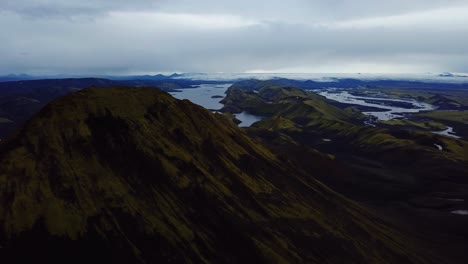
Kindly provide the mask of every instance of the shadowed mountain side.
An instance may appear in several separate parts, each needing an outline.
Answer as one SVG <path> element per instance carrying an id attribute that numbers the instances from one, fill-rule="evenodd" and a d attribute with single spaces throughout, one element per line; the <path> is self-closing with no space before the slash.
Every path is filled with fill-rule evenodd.
<path id="1" fill-rule="evenodd" d="M 173 91 L 184 88 L 191 88 L 203 83 L 219 83 L 215 81 L 196 81 L 184 79 L 171 79 L 171 77 L 177 77 L 177 75 L 169 76 L 134 76 L 127 79 L 122 78 L 116 79 L 92 78 L 43 79 L 41 80 L 32 80 L 0 82 L 0 139 L 4 140 L 20 127 L 43 107 L 52 100 L 69 93 L 93 86 L 100 87 L 128 86 L 131 87 L 157 87 L 165 91 Z M 8 122 L 2 122 L 2 120 L 8 120 Z M 139 77 L 143 79 L 135 79 Z"/>
<path id="2" fill-rule="evenodd" d="M 48 105 L 37 115 L 12 139 L 0 145 L 0 259 L 18 262 L 76 263 L 95 261 L 122 263 L 268 263 L 427 263 L 424 256 L 409 239 L 386 225 L 366 210 L 325 187 L 314 178 L 281 159 L 251 138 L 222 115 L 214 114 L 185 100 L 177 100 L 165 93 L 155 89 L 112 88 L 108 89 L 90 88 L 59 98 Z"/>
<path id="3" fill-rule="evenodd" d="M 387 129 L 365 126 L 360 116 L 349 108 L 341 109 L 329 105 L 327 100 L 315 94 L 289 86 L 280 86 L 271 82 L 249 81 L 233 85 L 228 91 L 225 100 L 225 111 L 246 111 L 265 114 L 265 118 L 247 129 L 250 135 L 259 140 L 279 155 L 286 157 L 298 167 L 308 172 L 334 190 L 345 196 L 372 207 L 387 219 L 393 219 L 397 226 L 405 226 L 406 230 L 430 245 L 434 253 L 453 263 L 464 263 L 467 229 L 465 224 L 467 216 L 451 213 L 456 211 L 465 212 L 468 199 L 468 142 L 426 132 L 395 129 Z M 295 93 L 294 97 L 286 95 Z"/>

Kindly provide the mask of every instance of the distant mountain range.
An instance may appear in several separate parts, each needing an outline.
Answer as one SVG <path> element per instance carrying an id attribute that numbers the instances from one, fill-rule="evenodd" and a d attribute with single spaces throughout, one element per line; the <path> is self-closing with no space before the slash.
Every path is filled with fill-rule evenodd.
<path id="1" fill-rule="evenodd" d="M 21 125 L 29 118 L 46 104 L 52 100 L 67 93 L 92 86 L 106 87 L 119 86 L 146 87 L 157 87 L 166 91 L 173 91 L 185 88 L 191 88 L 201 84 L 209 84 L 226 83 L 226 80 L 215 80 L 187 79 L 185 75 L 177 74 L 173 74 L 168 76 L 163 75 L 145 76 L 135 76 L 119 77 L 114 79 L 98 78 L 76 78 L 29 80 L 15 81 L 0 81 L 0 118 L 2 118 L 0 124 L 0 139 L 3 139 Z M 293 86 L 305 89 L 318 89 L 326 87 L 336 87 L 345 88 L 366 87 L 370 88 L 384 86 L 417 89 L 431 89 L 449 91 L 465 90 L 468 89 L 468 83 L 451 83 L 408 81 L 386 80 L 373 80 L 345 79 L 334 78 L 327 81 L 298 80 L 279 78 L 274 78 L 270 81 L 278 85 Z M 8 78 L 34 78 L 26 75 L 8 76 Z"/>
<path id="2" fill-rule="evenodd" d="M 468 77 L 468 75 L 460 74 L 455 74 L 447 72 L 439 74 L 440 77 Z"/>
<path id="3" fill-rule="evenodd" d="M 113 80 L 165 80 L 178 79 L 231 82 L 236 81 L 252 79 L 266 80 L 279 79 L 286 79 L 306 81 L 307 80 L 319 82 L 342 80 L 379 81 L 404 81 L 425 83 L 442 82 L 448 82 L 450 76 L 450 82 L 457 83 L 467 83 L 468 81 L 464 80 L 468 75 L 461 73 L 457 73 L 443 72 L 445 73 L 407 74 L 367 74 L 363 73 L 347 74 L 306 73 L 301 74 L 299 73 L 294 74 L 288 73 L 210 73 L 179 73 L 147 75 L 105 75 L 101 74 L 93 75 L 68 75 L 64 74 L 58 75 L 43 75 L 13 74 L 0 76 L 0 82 L 5 81 L 37 80 L 44 79 L 59 79 L 82 78 L 101 78 Z"/>
<path id="4" fill-rule="evenodd" d="M 103 78 L 113 80 L 164 80 L 176 78 L 184 76 L 182 74 L 174 73 L 169 75 L 158 74 L 154 75 L 132 75 L 122 76 L 104 75 L 100 75 L 89 77 L 91 76 L 69 75 L 39 75 L 17 74 L 12 74 L 8 75 L 0 76 L 0 82 L 9 81 L 37 80 L 48 79 L 69 79 L 73 78 L 75 79 L 80 78 L 78 79 L 95 78 Z"/>

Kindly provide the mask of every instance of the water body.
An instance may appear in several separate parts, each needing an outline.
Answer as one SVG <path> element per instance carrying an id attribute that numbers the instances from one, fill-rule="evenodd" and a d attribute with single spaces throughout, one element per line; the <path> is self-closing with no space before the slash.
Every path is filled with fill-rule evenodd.
<path id="1" fill-rule="evenodd" d="M 363 112 L 364 114 L 376 117 L 378 120 L 382 120 L 384 121 L 403 117 L 402 113 L 416 113 L 422 111 L 427 111 L 436 109 L 436 107 L 432 105 L 411 99 L 400 99 L 384 98 L 372 97 L 356 96 L 351 94 L 347 91 L 339 90 L 335 88 L 324 90 L 316 90 L 317 93 L 329 99 L 344 103 L 378 108 L 383 110 L 376 112 Z M 407 105 L 411 107 L 396 106 L 390 105 L 392 103 L 403 105 Z"/>
<path id="2" fill-rule="evenodd" d="M 464 202 L 464 199 L 454 198 L 437 198 L 437 199 L 450 201 L 455 202 Z"/>
<path id="3" fill-rule="evenodd" d="M 367 120 L 363 122 L 365 123 L 364 124 L 368 126 L 375 127 L 377 126 L 371 122 L 372 121 Z"/>
<path id="4" fill-rule="evenodd" d="M 451 127 L 447 126 L 447 129 L 443 131 L 432 131 L 432 133 L 446 136 L 458 139 L 462 138 L 460 137 L 455 135 L 455 133 L 453 127 Z"/>
<path id="5" fill-rule="evenodd" d="M 176 92 L 170 92 L 171 95 L 178 99 L 187 99 L 194 103 L 199 105 L 207 109 L 212 110 L 218 110 L 222 108 L 223 104 L 219 103 L 223 98 L 212 98 L 212 96 L 220 96 L 225 97 L 225 93 L 232 84 L 203 84 L 195 88 L 188 88 L 179 90 Z"/>
<path id="6" fill-rule="evenodd" d="M 451 213 L 455 214 L 464 215 L 468 215 L 468 210 L 454 210 L 456 211 L 451 211 Z"/>
<path id="7" fill-rule="evenodd" d="M 233 84 L 202 84 L 195 88 L 191 88 L 181 89 L 176 92 L 170 92 L 171 95 L 178 99 L 187 99 L 194 103 L 199 105 L 207 109 L 214 111 L 220 110 L 224 106 L 219 102 L 225 97 L 226 90 Z M 259 121 L 263 118 L 243 112 L 234 116 L 242 122 L 238 125 L 241 127 L 247 127 L 251 126 L 255 122 Z M 223 98 L 211 98 L 214 96 L 222 96 Z"/>
<path id="8" fill-rule="evenodd" d="M 253 115 L 246 112 L 243 112 L 239 114 L 235 114 L 235 117 L 241 121 L 242 122 L 238 125 L 241 127 L 249 127 L 254 123 L 263 119 L 262 117 Z"/>
<path id="9" fill-rule="evenodd" d="M 419 102 L 413 99 L 397 99 L 389 98 L 369 97 L 352 95 L 347 91 L 336 88 L 330 88 L 325 90 L 315 90 L 315 92 L 329 99 L 344 103 L 378 108 L 383 110 L 381 111 L 377 111 L 363 112 L 363 114 L 376 117 L 379 120 L 384 120 L 382 121 L 391 120 L 397 118 L 404 118 L 403 113 L 417 113 L 421 111 L 429 111 L 437 108 L 433 105 L 422 102 Z M 443 131 L 431 131 L 432 133 L 454 138 L 458 139 L 462 137 L 456 136 L 452 127 L 447 126 L 447 129 Z M 376 126 L 370 121 L 368 120 L 363 123 L 369 126 Z M 439 145 L 435 146 L 440 149 Z M 391 105 L 393 103 L 396 105 Z M 407 107 L 402 107 L 406 105 Z"/>
<path id="10" fill-rule="evenodd" d="M 433 145 L 441 151 L 443 150 L 443 147 L 442 146 L 438 144 L 435 144 Z"/>

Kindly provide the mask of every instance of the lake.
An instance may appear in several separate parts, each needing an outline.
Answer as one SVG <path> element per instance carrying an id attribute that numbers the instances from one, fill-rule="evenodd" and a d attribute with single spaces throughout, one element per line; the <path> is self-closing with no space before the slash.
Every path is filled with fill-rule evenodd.
<path id="1" fill-rule="evenodd" d="M 458 139 L 462 138 L 461 137 L 457 136 L 456 135 L 454 131 L 453 127 L 451 127 L 447 126 L 447 129 L 443 131 L 432 131 L 432 133 L 446 136 Z"/>
<path id="2" fill-rule="evenodd" d="M 249 127 L 254 123 L 263 119 L 263 117 L 253 115 L 248 113 L 244 111 L 245 112 L 243 112 L 239 114 L 235 114 L 235 117 L 241 121 L 242 122 L 238 125 L 241 127 Z"/>
<path id="3" fill-rule="evenodd" d="M 220 110 L 223 106 L 223 104 L 219 103 L 224 97 L 227 90 L 232 84 L 202 84 L 195 88 L 189 88 L 181 89 L 176 92 L 170 92 L 171 95 L 178 99 L 187 99 L 194 103 L 199 105 L 207 109 L 212 110 Z M 212 98 L 212 96 L 222 96 L 223 98 Z"/>
<path id="4" fill-rule="evenodd" d="M 195 88 L 189 88 L 181 89 L 176 92 L 170 92 L 171 95 L 178 99 L 187 99 L 194 103 L 199 105 L 209 110 L 214 111 L 220 110 L 224 105 L 219 102 L 225 97 L 226 90 L 233 84 L 202 84 Z M 261 120 L 263 118 L 258 116 L 252 115 L 246 112 L 239 113 L 234 116 L 242 122 L 238 125 L 241 127 L 249 127 L 254 123 Z M 218 97 L 222 96 L 222 98 L 211 98 L 214 96 Z"/>

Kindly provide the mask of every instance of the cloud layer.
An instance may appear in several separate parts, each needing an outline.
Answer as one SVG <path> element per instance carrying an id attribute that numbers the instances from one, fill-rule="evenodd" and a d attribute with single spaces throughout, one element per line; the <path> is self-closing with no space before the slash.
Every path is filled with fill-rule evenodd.
<path id="1" fill-rule="evenodd" d="M 132 74 L 180 71 L 179 72 L 378 72 L 404 73 L 452 71 L 468 73 L 468 4 L 464 1 L 440 1 L 436 0 L 390 1 L 353 0 L 307 1 L 303 0 L 281 1 L 208 1 L 168 0 L 113 1 L 71 0 L 67 1 L 51 0 L 6 0 L 0 8 L 0 74 L 14 73 L 49 74 Z"/>

